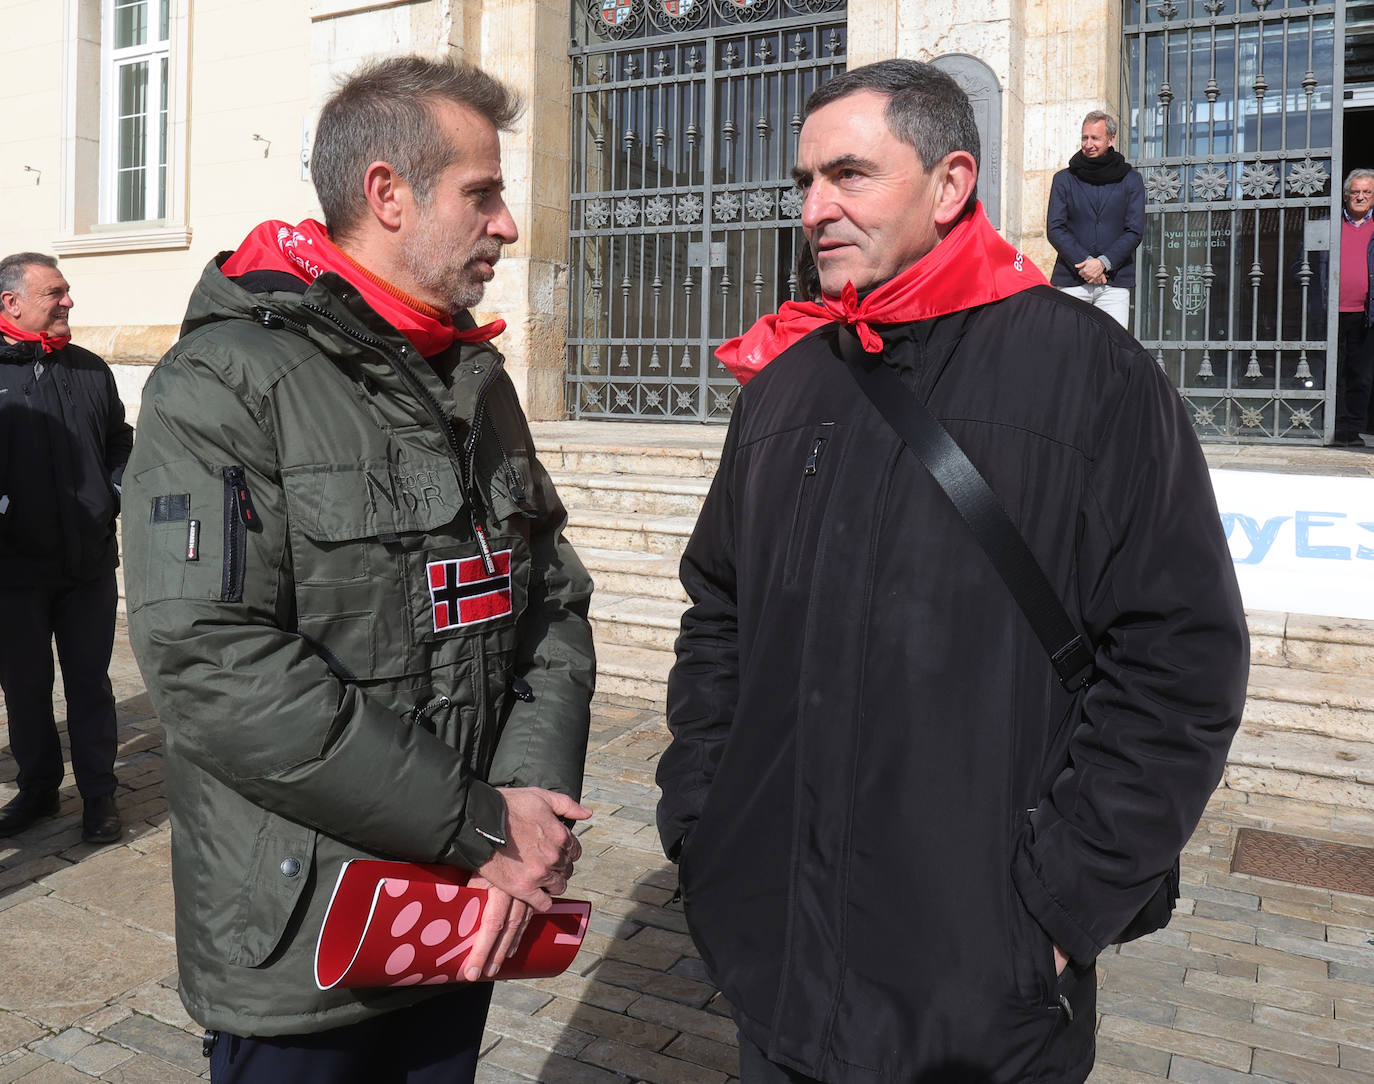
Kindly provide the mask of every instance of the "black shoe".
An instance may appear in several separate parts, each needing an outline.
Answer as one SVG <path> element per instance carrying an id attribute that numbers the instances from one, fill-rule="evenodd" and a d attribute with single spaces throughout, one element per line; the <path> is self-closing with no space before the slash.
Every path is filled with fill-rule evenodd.
<path id="1" fill-rule="evenodd" d="M 118 841 L 122 835 L 122 822 L 116 806 L 114 793 L 84 800 L 82 824 L 82 840 L 91 843 L 109 843 Z"/>
<path id="2" fill-rule="evenodd" d="M 57 791 L 22 790 L 0 810 L 0 838 L 19 833 L 41 818 L 53 817 L 57 814 L 60 802 Z"/>

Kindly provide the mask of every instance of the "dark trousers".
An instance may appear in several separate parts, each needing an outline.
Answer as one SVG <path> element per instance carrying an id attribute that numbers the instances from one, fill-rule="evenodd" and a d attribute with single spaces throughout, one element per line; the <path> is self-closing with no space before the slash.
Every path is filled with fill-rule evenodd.
<path id="1" fill-rule="evenodd" d="M 210 1055 L 211 1084 L 469 1084 L 474 1080 L 492 988 L 492 983 L 460 984 L 452 992 L 360 1023 L 321 1032 L 286 1036 L 246 1038 L 219 1032 Z"/>
<path id="2" fill-rule="evenodd" d="M 1364 314 L 1341 312 L 1338 316 L 1335 439 L 1354 439 L 1365 429 L 1366 417 L 1370 407 L 1371 387 L 1374 383 L 1374 329 L 1366 328 Z"/>
<path id="3" fill-rule="evenodd" d="M 4 693 L 10 745 L 19 768 L 18 783 L 20 790 L 55 791 L 62 783 L 65 768 L 53 708 L 54 663 L 52 646 L 55 641 L 63 678 L 73 773 L 83 799 L 110 794 L 115 788 L 116 723 L 114 701 L 108 672 L 113 646 L 117 593 L 114 571 L 93 580 L 34 587 L 0 587 L 0 686 Z"/>

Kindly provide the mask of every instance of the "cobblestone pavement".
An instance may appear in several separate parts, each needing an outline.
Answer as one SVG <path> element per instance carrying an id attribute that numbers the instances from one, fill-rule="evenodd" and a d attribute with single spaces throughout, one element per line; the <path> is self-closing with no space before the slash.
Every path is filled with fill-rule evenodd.
<path id="1" fill-rule="evenodd" d="M 1185 900 L 1168 930 L 1105 955 L 1101 965 L 1098 1084 L 1137 1084 L 1164 1079 L 1205 1084 L 1243 1079 L 1330 1084 L 1374 1079 L 1374 899 L 1230 873 L 1237 828 L 1249 826 L 1356 845 L 1374 846 L 1374 818 L 1328 807 L 1221 791 L 1183 858 Z M 112 673 L 120 715 L 119 795 L 127 832 L 119 844 L 98 848 L 79 842 L 79 800 L 68 784 L 60 816 L 0 844 L 0 1083 L 57 1084 L 95 1079 L 139 1084 L 193 1079 L 206 1073 L 196 1029 L 177 1000 L 160 730 L 120 627 Z M 661 712 L 597 703 L 590 747 L 586 801 L 597 813 L 585 832 L 575 891 L 597 905 L 585 946 L 570 972 L 556 979 L 498 984 L 479 1079 L 487 1084 L 515 1081 L 687 1084 L 731 1081 L 737 1069 L 733 1027 L 690 944 L 680 912 L 669 905 L 676 874 L 660 855 L 653 826 L 653 766 L 665 740 Z M 12 794 L 16 767 L 0 731 L 0 801 Z"/>

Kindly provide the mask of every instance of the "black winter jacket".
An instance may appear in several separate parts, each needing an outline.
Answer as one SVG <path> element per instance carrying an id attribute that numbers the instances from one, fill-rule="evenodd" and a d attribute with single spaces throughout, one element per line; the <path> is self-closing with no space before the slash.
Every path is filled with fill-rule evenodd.
<path id="1" fill-rule="evenodd" d="M 134 439 L 111 370 L 100 357 L 73 344 L 47 355 L 36 342 L 7 343 L 0 337 L 0 500 L 5 506 L 0 518 L 0 586 L 49 585 L 69 580 L 85 581 L 110 572 L 117 566 L 116 518 L 119 508 L 118 490 Z"/>
<path id="2" fill-rule="evenodd" d="M 1099 679 L 1084 693 L 1066 694 L 1007 588 L 933 479 L 903 448 L 838 359 L 833 324 L 784 352 L 742 391 L 718 471 L 681 566 L 692 605 L 684 617 L 667 699 L 673 741 L 660 762 L 659 826 L 667 853 L 678 855 L 689 926 L 710 972 L 733 1006 L 742 1032 L 776 1061 L 828 1081 L 1082 1081 L 1092 1066 L 1096 959 L 1153 893 L 1192 832 L 1221 773 L 1244 698 L 1248 656 L 1244 615 L 1204 460 L 1176 393 L 1136 342 L 1109 318 L 1044 286 L 979 309 L 884 330 L 889 363 L 895 363 L 995 489 L 1095 650 Z M 1058 943 L 1073 963 L 1056 979 L 1051 946 Z"/>

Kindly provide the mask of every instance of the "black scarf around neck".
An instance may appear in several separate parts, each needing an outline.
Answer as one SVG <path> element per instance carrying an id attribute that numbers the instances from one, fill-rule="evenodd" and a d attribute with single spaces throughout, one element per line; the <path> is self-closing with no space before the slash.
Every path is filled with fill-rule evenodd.
<path id="1" fill-rule="evenodd" d="M 1073 175 L 1085 183 L 1096 185 L 1103 185 L 1117 183 L 1125 177 L 1132 167 L 1115 148 L 1110 148 L 1097 158 L 1088 158 L 1080 151 L 1075 153 L 1070 160 L 1068 168 Z"/>

